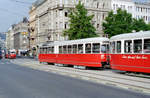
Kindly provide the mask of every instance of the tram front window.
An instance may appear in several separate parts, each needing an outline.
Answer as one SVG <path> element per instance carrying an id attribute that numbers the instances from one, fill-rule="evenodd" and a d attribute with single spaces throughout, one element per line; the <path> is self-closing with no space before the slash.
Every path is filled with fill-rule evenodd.
<path id="1" fill-rule="evenodd" d="M 142 40 L 134 40 L 134 53 L 142 53 Z"/>
<path id="2" fill-rule="evenodd" d="M 146 53 L 150 53 L 150 39 L 145 39 L 144 42 L 144 51 L 142 52 Z"/>

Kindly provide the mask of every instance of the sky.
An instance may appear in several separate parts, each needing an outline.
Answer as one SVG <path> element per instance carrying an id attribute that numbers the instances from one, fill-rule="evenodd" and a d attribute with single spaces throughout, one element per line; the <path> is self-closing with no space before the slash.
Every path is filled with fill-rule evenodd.
<path id="1" fill-rule="evenodd" d="M 10 28 L 12 24 L 16 24 L 23 19 L 23 17 L 27 16 L 28 17 L 29 8 L 33 2 L 37 1 L 35 0 L 0 0 L 0 32 L 5 32 Z M 133 0 L 136 1 L 147 1 L 145 0 Z"/>
<path id="2" fill-rule="evenodd" d="M 11 26 L 13 24 L 17 23 L 23 19 L 23 17 L 28 16 L 29 8 L 35 0 L 0 0 L 0 32 L 6 32 Z M 21 2 L 16 2 L 16 1 L 20 1 Z"/>

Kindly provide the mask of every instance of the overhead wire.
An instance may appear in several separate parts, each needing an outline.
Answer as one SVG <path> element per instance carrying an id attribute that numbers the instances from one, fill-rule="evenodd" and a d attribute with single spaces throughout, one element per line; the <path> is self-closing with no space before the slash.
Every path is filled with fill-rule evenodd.
<path id="1" fill-rule="evenodd" d="M 5 13 L 10 13 L 17 16 L 19 15 L 20 16 L 26 16 L 24 15 L 23 14 L 11 11 L 7 10 L 9 9 L 0 8 L 0 11 L 7 12 Z"/>
<path id="2" fill-rule="evenodd" d="M 18 3 L 31 5 L 32 3 L 31 2 L 27 2 L 16 0 L 10 0 L 10 1 Z"/>

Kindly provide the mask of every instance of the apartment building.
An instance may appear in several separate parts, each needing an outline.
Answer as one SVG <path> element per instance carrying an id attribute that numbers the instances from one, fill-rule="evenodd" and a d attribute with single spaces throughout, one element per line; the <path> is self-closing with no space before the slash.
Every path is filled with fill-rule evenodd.
<path id="1" fill-rule="evenodd" d="M 60 40 L 67 40 L 68 38 L 62 35 L 64 30 L 69 28 L 69 20 L 68 15 L 70 11 L 71 8 L 75 8 L 75 5 L 78 4 L 79 0 L 38 0 L 33 4 L 36 9 L 35 11 L 36 15 L 35 31 L 37 34 L 37 38 L 36 38 L 38 46 L 39 45 L 43 43 Z M 94 17 L 91 23 L 95 26 L 96 30 L 96 33 L 100 36 L 104 36 L 103 32 L 102 31 L 102 23 L 105 18 L 110 10 L 110 4 L 109 0 L 81 0 L 82 4 L 83 2 L 85 6 L 89 13 L 87 14 L 92 15 L 93 13 Z"/>

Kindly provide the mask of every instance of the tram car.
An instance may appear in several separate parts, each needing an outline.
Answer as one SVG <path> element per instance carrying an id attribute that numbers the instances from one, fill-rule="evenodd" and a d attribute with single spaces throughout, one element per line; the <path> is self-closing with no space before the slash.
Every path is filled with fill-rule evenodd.
<path id="1" fill-rule="evenodd" d="M 112 69 L 120 70 L 122 71 L 133 72 L 150 73 L 150 31 L 144 31 L 146 32 L 141 31 L 141 32 L 132 33 L 117 35 L 110 38 L 110 64 Z"/>
<path id="2" fill-rule="evenodd" d="M 11 59 L 16 59 L 16 50 L 14 49 L 10 50 L 8 52 L 8 58 Z"/>
<path id="3" fill-rule="evenodd" d="M 108 59 L 109 45 L 109 39 L 104 37 L 97 37 L 95 38 L 89 38 L 77 40 L 61 41 L 53 42 L 48 44 L 44 44 L 40 46 L 39 61 L 42 62 L 52 63 L 56 64 L 73 65 L 73 66 L 86 68 L 87 67 L 106 67 L 104 66 L 108 63 Z"/>

